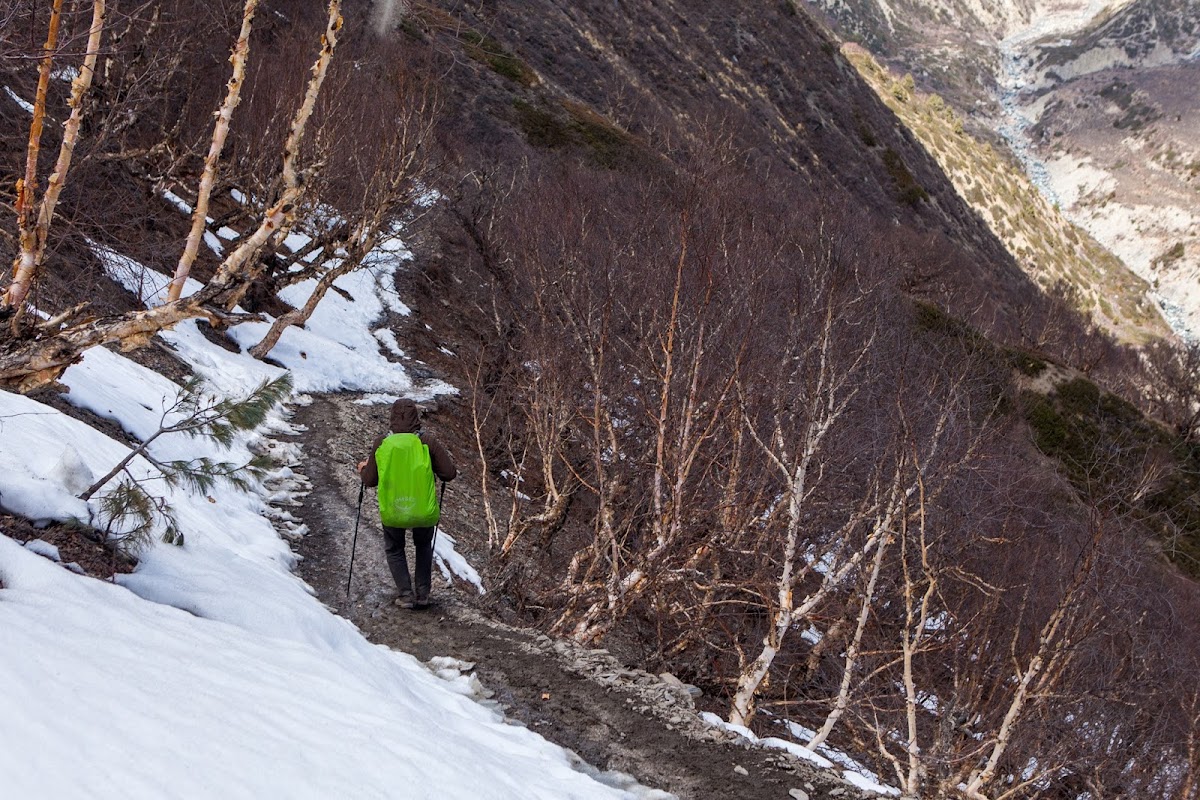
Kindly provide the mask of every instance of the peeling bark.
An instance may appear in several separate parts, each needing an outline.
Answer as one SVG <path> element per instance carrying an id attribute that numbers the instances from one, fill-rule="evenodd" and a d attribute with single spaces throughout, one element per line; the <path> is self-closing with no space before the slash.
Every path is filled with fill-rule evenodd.
<path id="1" fill-rule="evenodd" d="M 215 183 L 221 154 L 229 131 L 233 114 L 239 103 L 250 46 L 250 36 L 259 0 L 247 0 L 243 13 L 241 29 L 230 58 L 232 74 L 227 86 L 227 94 L 221 106 L 216 113 L 216 121 L 198 189 L 191 226 L 182 254 L 168 288 L 168 302 L 178 300 L 198 252 L 207 223 L 207 214 L 211 193 Z"/>

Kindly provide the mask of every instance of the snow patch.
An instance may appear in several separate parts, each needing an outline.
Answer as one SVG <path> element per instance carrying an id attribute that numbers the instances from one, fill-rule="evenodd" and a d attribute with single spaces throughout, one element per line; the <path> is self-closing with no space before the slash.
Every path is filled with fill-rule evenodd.
<path id="1" fill-rule="evenodd" d="M 765 747 L 782 750 L 825 769 L 836 769 L 835 764 L 841 766 L 841 776 L 848 782 L 866 791 L 884 795 L 898 796 L 902 792 L 898 789 L 882 783 L 876 774 L 845 754 L 824 745 L 816 752 L 796 742 L 775 737 L 760 738 L 746 727 L 731 723 L 710 712 L 702 712 L 699 717 L 708 725 L 734 733 L 752 743 Z M 810 740 L 815 736 L 815 732 L 799 724 L 786 720 L 780 720 L 794 737 Z"/>
<path id="2" fill-rule="evenodd" d="M 54 562 L 61 562 L 61 557 L 59 548 L 52 544 L 41 539 L 36 539 L 24 543 L 25 548 Z"/>
<path id="3" fill-rule="evenodd" d="M 21 653 L 21 658 L 0 658 L 0 684 L 7 688 L 8 711 L 0 721 L 0 765 L 7 793 L 15 797 L 164 798 L 391 797 L 397 786 L 436 786 L 438 798 L 479 798 L 479 775 L 487 775 L 487 797 L 596 800 L 639 797 L 635 792 L 613 788 L 576 770 L 570 754 L 524 729 L 496 722 L 494 713 L 449 688 L 414 658 L 370 644 L 348 622 L 325 612 L 317 602 L 301 592 L 286 606 L 304 620 L 304 642 L 270 630 L 269 608 L 261 617 L 266 634 L 219 618 L 204 618 L 141 598 L 121 586 L 77 577 L 0 535 L 0 579 L 4 586 L 0 614 L 6 653 Z M 221 590 L 252 610 L 263 587 L 239 583 L 229 574 Z M 163 547 L 185 560 L 184 550 Z"/>
<path id="4" fill-rule="evenodd" d="M 480 596 L 486 593 L 478 573 L 455 548 L 455 539 L 439 527 L 436 534 L 434 557 L 436 563 L 443 575 L 448 581 L 455 576 L 475 586 Z"/>
<path id="5" fill-rule="evenodd" d="M 34 105 L 25 100 L 15 93 L 16 92 L 7 85 L 3 87 L 6 94 L 19 106 L 27 113 L 32 114 L 34 113 L 35 109 Z"/>

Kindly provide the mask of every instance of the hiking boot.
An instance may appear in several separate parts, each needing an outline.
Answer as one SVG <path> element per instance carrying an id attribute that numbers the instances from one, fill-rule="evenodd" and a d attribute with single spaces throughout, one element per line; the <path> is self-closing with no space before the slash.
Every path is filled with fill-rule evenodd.
<path id="1" fill-rule="evenodd" d="M 424 610 L 428 609 L 430 605 L 430 601 L 428 596 L 417 596 L 412 605 L 413 610 Z"/>
<path id="2" fill-rule="evenodd" d="M 397 607 L 408 609 L 414 608 L 414 595 L 410 592 L 405 592 L 398 595 L 394 602 Z"/>

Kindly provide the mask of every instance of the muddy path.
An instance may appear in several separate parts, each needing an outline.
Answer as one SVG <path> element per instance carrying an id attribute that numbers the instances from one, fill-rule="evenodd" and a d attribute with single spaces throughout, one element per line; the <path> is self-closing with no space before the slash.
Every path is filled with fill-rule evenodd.
<path id="1" fill-rule="evenodd" d="M 602 650 L 588 650 L 488 618 L 476 588 L 463 581 L 448 582 L 434 567 L 433 607 L 425 611 L 404 610 L 390 603 L 395 591 L 385 564 L 372 491 L 366 492 L 358 535 L 350 596 L 345 591 L 360 483 L 353 468 L 386 424 L 387 406 L 354 405 L 352 396 L 314 397 L 313 404 L 297 409 L 294 421 L 306 427 L 302 437 L 306 463 L 301 468 L 314 488 L 296 513 L 310 530 L 294 547 L 304 557 L 298 570 L 322 601 L 358 626 L 371 641 L 410 653 L 424 662 L 441 655 L 476 663 L 474 673 L 510 722 L 524 725 L 573 752 L 599 770 L 631 774 L 643 785 L 667 791 L 684 800 L 716 798 L 870 798 L 828 771 L 816 770 L 782 751 L 755 747 L 700 722 L 686 691 L 652 675 L 627 667 Z M 470 470 L 448 492 L 442 525 L 457 541 L 456 547 L 481 573 L 485 555 L 472 546 L 480 540 L 469 490 Z"/>

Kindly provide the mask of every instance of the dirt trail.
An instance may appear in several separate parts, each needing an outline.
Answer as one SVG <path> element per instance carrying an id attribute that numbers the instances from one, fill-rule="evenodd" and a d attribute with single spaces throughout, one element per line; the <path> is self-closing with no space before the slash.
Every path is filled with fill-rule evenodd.
<path id="1" fill-rule="evenodd" d="M 311 530 L 295 547 L 303 557 L 299 573 L 317 592 L 320 599 L 356 624 L 371 641 L 410 653 L 424 662 L 435 656 L 449 656 L 478 664 L 474 672 L 511 722 L 524 725 L 575 753 L 600 770 L 625 772 L 647 786 L 671 792 L 683 800 L 718 798 L 872 798 L 826 771 L 818 770 L 780 751 L 750 746 L 700 723 L 685 692 L 643 672 L 626 668 L 602 650 L 585 650 L 531 631 L 516 629 L 488 619 L 477 604 L 477 590 L 458 580 L 450 587 L 434 568 L 434 607 L 424 612 L 407 611 L 389 604 L 394 591 L 384 558 L 372 491 L 367 491 L 358 536 L 351 596 L 346 599 L 345 588 L 359 483 L 353 467 L 385 425 L 386 406 L 355 405 L 351 396 L 320 397 L 297 411 L 295 421 L 307 427 L 303 440 L 306 462 L 301 469 L 312 481 L 313 490 L 298 513 Z M 478 554 L 472 555 L 469 486 L 453 484 L 443 524 L 458 540 L 458 549 L 478 568 Z"/>

